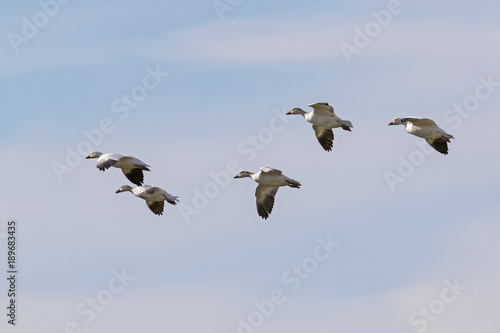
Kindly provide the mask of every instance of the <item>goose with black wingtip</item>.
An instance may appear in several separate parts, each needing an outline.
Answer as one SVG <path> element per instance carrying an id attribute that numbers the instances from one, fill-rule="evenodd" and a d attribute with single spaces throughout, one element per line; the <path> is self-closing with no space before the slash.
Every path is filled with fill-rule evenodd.
<path id="1" fill-rule="evenodd" d="M 288 186 L 294 188 L 300 188 L 301 183 L 286 176 L 279 170 L 267 167 L 261 167 L 259 173 L 254 173 L 247 171 L 242 171 L 233 178 L 243 178 L 248 177 L 250 178 L 259 184 L 256 189 L 255 193 L 256 199 L 256 203 L 258 215 L 264 219 L 267 219 L 271 213 L 273 208 L 275 199 L 274 198 L 280 186 Z"/>
<path id="2" fill-rule="evenodd" d="M 350 132 L 353 127 L 352 123 L 349 121 L 340 119 L 335 113 L 333 108 L 327 103 L 322 102 L 318 103 L 313 103 L 308 106 L 313 108 L 313 111 L 309 113 L 299 108 L 292 108 L 286 115 L 294 115 L 298 114 L 303 116 L 305 120 L 311 123 L 318 141 L 325 151 L 332 151 L 334 136 L 332 129 L 340 127 L 345 130 Z"/>
<path id="3" fill-rule="evenodd" d="M 144 176 L 143 171 L 150 171 L 149 166 L 140 160 L 132 156 L 127 156 L 115 153 L 106 153 L 104 154 L 98 151 L 92 151 L 85 159 L 93 159 L 97 158 L 97 165 L 96 165 L 99 170 L 104 171 L 111 167 L 120 168 L 125 176 L 134 184 L 140 186 L 144 183 Z"/>
<path id="4" fill-rule="evenodd" d="M 433 147 L 434 149 L 442 154 L 447 155 L 448 153 L 448 144 L 454 137 L 443 130 L 432 120 L 427 118 L 406 117 L 404 118 L 396 118 L 391 121 L 388 125 L 404 125 L 407 132 L 411 134 L 425 139 L 427 143 Z"/>
<path id="5" fill-rule="evenodd" d="M 170 194 L 163 189 L 158 187 L 147 185 L 140 186 L 133 188 L 128 185 L 123 185 L 114 193 L 119 193 L 128 191 L 132 192 L 135 196 L 145 200 L 147 205 L 152 212 L 157 215 L 163 215 L 164 209 L 164 200 L 173 205 L 175 205 L 179 201 L 177 196 L 174 196 Z"/>

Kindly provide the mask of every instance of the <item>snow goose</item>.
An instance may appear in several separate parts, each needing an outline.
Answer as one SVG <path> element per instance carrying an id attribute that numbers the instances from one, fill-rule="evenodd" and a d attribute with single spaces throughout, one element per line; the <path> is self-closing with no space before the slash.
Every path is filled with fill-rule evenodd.
<path id="1" fill-rule="evenodd" d="M 253 173 L 246 171 L 242 171 L 233 178 L 240 178 L 249 177 L 259 184 L 256 189 L 255 193 L 256 199 L 256 204 L 258 213 L 263 219 L 267 219 L 272 211 L 274 204 L 274 198 L 280 186 L 289 186 L 293 188 L 300 188 L 301 184 L 297 181 L 287 177 L 279 170 L 266 167 L 261 167 L 259 173 Z"/>
<path id="2" fill-rule="evenodd" d="M 442 130 L 433 120 L 426 118 L 406 117 L 404 118 L 396 118 L 389 123 L 389 125 L 404 125 L 407 132 L 414 135 L 425 139 L 427 143 L 433 147 L 437 151 L 445 155 L 448 154 L 448 147 L 447 143 L 451 141 L 449 140 L 455 138 L 451 135 Z"/>
<path id="3" fill-rule="evenodd" d="M 305 120 L 311 123 L 316 135 L 317 139 L 325 151 L 332 151 L 334 136 L 332 129 L 340 127 L 349 132 L 353 126 L 350 121 L 343 120 L 336 116 L 333 108 L 327 103 L 314 103 L 308 105 L 314 109 L 309 114 L 300 108 L 292 108 L 286 115 L 292 115 L 299 114 L 303 116 Z"/>
<path id="4" fill-rule="evenodd" d="M 163 215 L 164 207 L 164 200 L 173 205 L 175 205 L 179 201 L 177 196 L 173 196 L 168 193 L 163 189 L 158 187 L 147 185 L 140 186 L 133 188 L 127 185 L 122 185 L 115 193 L 130 191 L 136 196 L 140 198 L 145 200 L 147 205 L 152 212 L 157 215 Z"/>
<path id="5" fill-rule="evenodd" d="M 97 163 L 97 169 L 104 171 L 112 166 L 117 168 L 121 168 L 125 176 L 134 184 L 141 186 L 144 181 L 143 169 L 145 171 L 150 171 L 149 166 L 143 162 L 136 158 L 131 156 L 125 156 L 120 154 L 114 153 L 108 153 L 104 154 L 98 151 L 93 151 L 85 158 L 90 159 L 98 158 Z"/>

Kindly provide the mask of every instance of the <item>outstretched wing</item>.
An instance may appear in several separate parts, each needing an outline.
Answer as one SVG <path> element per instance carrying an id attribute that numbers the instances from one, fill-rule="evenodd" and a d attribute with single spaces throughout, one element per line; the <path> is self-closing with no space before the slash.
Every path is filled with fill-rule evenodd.
<path id="1" fill-rule="evenodd" d="M 334 109 L 327 103 L 322 102 L 318 103 L 313 103 L 308 105 L 313 108 L 313 112 L 318 115 L 324 115 L 331 116 L 335 116 Z"/>
<path id="2" fill-rule="evenodd" d="M 274 205 L 274 198 L 279 188 L 280 187 L 275 187 L 262 185 L 258 185 L 255 192 L 258 215 L 264 219 L 267 219 L 271 213 Z"/>
<path id="3" fill-rule="evenodd" d="M 144 175 L 142 170 L 138 168 L 132 168 L 130 169 L 122 168 L 123 173 L 129 181 L 138 186 L 142 185 L 144 181 Z"/>
<path id="4" fill-rule="evenodd" d="M 327 129 L 314 125 L 312 126 L 315 132 L 317 140 L 324 149 L 326 151 L 331 151 L 333 146 L 334 135 L 332 129 Z"/>
<path id="5" fill-rule="evenodd" d="M 413 124 L 417 126 L 433 126 L 437 127 L 437 124 L 432 120 L 428 118 L 421 118 L 411 117 L 407 117 L 408 120 Z"/>
<path id="6" fill-rule="evenodd" d="M 116 164 L 118 161 L 118 159 L 108 158 L 106 158 L 103 154 L 102 156 L 98 158 L 97 163 L 96 165 L 99 170 L 104 171 L 109 168 Z"/>
<path id="7" fill-rule="evenodd" d="M 136 188 L 133 191 L 134 194 L 138 197 L 146 200 L 154 194 L 156 190 L 161 190 L 160 188 L 148 185 L 143 185 L 143 186 Z"/>
<path id="8" fill-rule="evenodd" d="M 146 203 L 149 208 L 154 214 L 159 215 L 163 215 L 164 207 L 164 201 L 150 201 L 146 200 Z"/>
<path id="9" fill-rule="evenodd" d="M 260 168 L 261 172 L 266 173 L 280 175 L 282 174 L 282 171 L 268 167 L 262 167 Z"/>
<path id="10" fill-rule="evenodd" d="M 427 143 L 432 146 L 435 150 L 445 155 L 449 154 L 448 153 L 448 147 L 447 143 L 444 139 L 440 138 L 436 138 L 438 139 L 426 139 Z"/>

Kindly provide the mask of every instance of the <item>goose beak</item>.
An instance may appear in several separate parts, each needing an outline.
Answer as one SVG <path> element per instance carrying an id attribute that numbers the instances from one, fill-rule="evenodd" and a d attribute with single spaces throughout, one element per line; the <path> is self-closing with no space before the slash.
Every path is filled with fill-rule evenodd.
<path id="1" fill-rule="evenodd" d="M 392 121 L 387 125 L 394 125 L 393 121 Z"/>
<path id="2" fill-rule="evenodd" d="M 236 175 L 236 177 L 235 175 L 233 179 L 241 178 L 238 176 L 240 175 Z"/>
<path id="3" fill-rule="evenodd" d="M 120 193 L 121 192 L 119 188 L 115 193 Z"/>
<path id="4" fill-rule="evenodd" d="M 90 159 L 91 158 L 89 154 L 86 158 L 86 159 Z"/>
<path id="5" fill-rule="evenodd" d="M 292 114 L 291 111 L 292 113 L 291 109 L 290 111 L 285 114 L 287 115 L 291 115 Z"/>

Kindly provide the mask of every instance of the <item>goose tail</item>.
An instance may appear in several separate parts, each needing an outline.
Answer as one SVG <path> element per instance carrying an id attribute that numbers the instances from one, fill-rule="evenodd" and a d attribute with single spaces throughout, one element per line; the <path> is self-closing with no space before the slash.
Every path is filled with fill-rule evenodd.
<path id="1" fill-rule="evenodd" d="M 442 136 L 442 137 L 445 141 L 450 142 L 450 139 L 455 139 L 451 134 L 447 134 L 447 133 Z"/>
<path id="2" fill-rule="evenodd" d="M 351 122 L 346 120 L 340 120 L 341 128 L 347 131 L 351 131 L 351 128 L 353 128 L 353 126 Z"/>
<path id="3" fill-rule="evenodd" d="M 289 184 L 290 187 L 295 188 L 300 188 L 301 184 L 301 183 L 295 180 L 288 178 L 286 180 Z"/>

